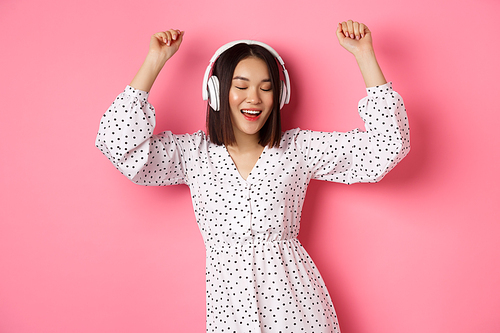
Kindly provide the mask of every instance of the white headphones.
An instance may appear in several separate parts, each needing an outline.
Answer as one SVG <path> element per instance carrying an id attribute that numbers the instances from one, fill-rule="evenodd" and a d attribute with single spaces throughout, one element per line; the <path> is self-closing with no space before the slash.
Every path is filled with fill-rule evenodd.
<path id="1" fill-rule="evenodd" d="M 211 59 L 204 76 L 202 91 L 203 100 L 208 100 L 211 107 L 216 111 L 220 111 L 220 86 L 219 79 L 215 76 L 209 76 L 211 72 L 214 63 L 221 54 L 236 44 L 243 43 L 250 45 L 258 45 L 263 47 L 269 51 L 278 61 L 282 68 L 285 82 L 281 81 L 280 102 L 280 109 L 286 104 L 288 104 L 290 99 L 290 83 L 289 76 L 282 59 L 279 55 L 273 48 L 266 44 L 261 42 L 250 40 L 237 40 L 224 45 L 218 49 Z"/>

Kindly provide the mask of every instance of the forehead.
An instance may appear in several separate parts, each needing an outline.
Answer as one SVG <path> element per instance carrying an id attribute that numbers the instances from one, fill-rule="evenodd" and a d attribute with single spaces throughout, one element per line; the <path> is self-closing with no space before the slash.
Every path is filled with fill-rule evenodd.
<path id="1" fill-rule="evenodd" d="M 265 79 L 269 78 L 269 73 L 267 65 L 264 60 L 254 57 L 250 57 L 242 60 L 238 63 L 234 71 L 234 77 L 244 77 L 250 79 Z"/>

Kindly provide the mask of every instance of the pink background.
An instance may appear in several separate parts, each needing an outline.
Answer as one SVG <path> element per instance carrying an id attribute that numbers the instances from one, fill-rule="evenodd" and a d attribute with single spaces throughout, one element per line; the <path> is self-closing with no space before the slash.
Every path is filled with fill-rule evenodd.
<path id="1" fill-rule="evenodd" d="M 363 125 L 356 113 L 357 102 L 365 95 L 363 82 L 353 57 L 339 46 L 334 33 L 337 22 L 351 18 L 364 22 L 372 29 L 378 58 L 387 77 L 404 97 L 410 118 L 412 149 L 408 157 L 379 184 L 344 185 L 313 181 L 305 205 L 300 239 L 321 270 L 338 312 L 343 333 L 500 332 L 500 282 L 499 135 L 500 115 L 498 81 L 500 76 L 498 19 L 500 4 L 497 0 L 341 1 L 213 1 L 191 0 L 167 1 L 39 1 L 3 0 L 0 4 L 1 179 L 0 218 L 0 333 L 48 332 L 203 332 L 205 323 L 204 246 L 196 224 L 187 186 L 142 187 L 125 180 L 93 145 L 101 115 L 132 78 L 146 54 L 151 33 L 173 27 L 186 30 L 184 44 L 156 82 L 150 100 L 158 111 L 158 131 L 169 129 L 179 134 L 204 129 L 205 104 L 201 99 L 201 80 L 209 59 L 220 45 L 235 39 L 257 39 L 271 44 L 284 59 L 292 81 L 292 103 L 284 109 L 285 128 L 298 127 L 320 130 L 348 130 Z"/>

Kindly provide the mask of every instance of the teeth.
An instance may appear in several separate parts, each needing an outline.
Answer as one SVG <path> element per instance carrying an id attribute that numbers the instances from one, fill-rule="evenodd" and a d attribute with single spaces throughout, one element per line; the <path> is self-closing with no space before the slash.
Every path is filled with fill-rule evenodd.
<path id="1" fill-rule="evenodd" d="M 243 113 L 246 113 L 256 115 L 261 113 L 261 111 L 247 110 L 242 110 Z"/>

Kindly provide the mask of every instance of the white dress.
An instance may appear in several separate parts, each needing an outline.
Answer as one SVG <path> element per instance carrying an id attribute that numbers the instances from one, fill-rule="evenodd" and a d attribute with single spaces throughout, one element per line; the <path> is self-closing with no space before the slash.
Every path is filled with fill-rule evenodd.
<path id="1" fill-rule="evenodd" d="M 213 144 L 202 130 L 193 134 L 175 135 L 170 132 L 153 135 L 155 124 L 155 110 L 147 101 L 148 93 L 128 87 L 116 99 L 101 119 L 96 145 L 125 176 L 138 184 L 147 185 L 187 184 L 190 189 L 196 219 L 206 247 L 206 332 L 340 332 L 334 308 L 325 284 L 312 260 L 297 239 L 303 202 L 307 187 L 311 179 L 318 179 L 346 183 L 378 181 L 409 152 L 409 127 L 402 99 L 392 88 L 391 82 L 382 86 L 367 89 L 368 96 L 359 102 L 359 110 L 367 131 L 354 130 L 346 133 L 329 133 L 295 129 L 284 132 L 280 148 L 265 148 L 247 179 L 241 177 L 225 147 Z"/>

